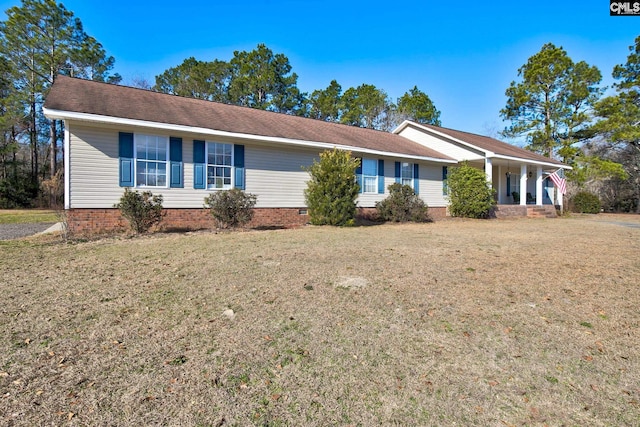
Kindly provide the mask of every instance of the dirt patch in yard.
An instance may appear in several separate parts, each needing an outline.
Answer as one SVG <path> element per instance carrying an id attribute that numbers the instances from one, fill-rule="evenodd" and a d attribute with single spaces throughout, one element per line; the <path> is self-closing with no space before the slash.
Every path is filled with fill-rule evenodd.
<path id="1" fill-rule="evenodd" d="M 259 232 L 167 234 L 132 239 L 114 238 L 71 244 L 36 239 L 0 243 L 0 288 L 3 298 L 0 315 L 0 425 L 310 425 L 636 425 L 640 417 L 640 314 L 640 229 L 611 222 L 640 223 L 639 215 L 605 220 L 583 216 L 551 220 L 483 221 L 452 220 L 420 225 L 388 225 L 345 229 L 320 227 Z"/>

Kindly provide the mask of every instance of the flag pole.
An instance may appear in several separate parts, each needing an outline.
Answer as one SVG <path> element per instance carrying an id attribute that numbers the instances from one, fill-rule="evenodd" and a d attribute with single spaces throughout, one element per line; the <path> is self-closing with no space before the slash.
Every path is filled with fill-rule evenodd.
<path id="1" fill-rule="evenodd" d="M 564 212 L 563 199 L 564 193 L 561 188 L 560 181 L 556 181 L 560 179 L 566 193 L 566 179 L 564 176 L 564 172 L 563 168 L 559 168 L 550 174 L 549 173 L 549 178 L 553 181 L 556 198 L 560 209 L 560 213 L 562 216 Z M 557 173 L 559 172 L 563 175 L 561 176 Z"/>

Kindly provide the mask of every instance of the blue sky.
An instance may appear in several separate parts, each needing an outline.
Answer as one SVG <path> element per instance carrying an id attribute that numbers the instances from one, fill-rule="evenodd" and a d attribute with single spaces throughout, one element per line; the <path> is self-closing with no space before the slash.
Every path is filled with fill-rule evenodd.
<path id="1" fill-rule="evenodd" d="M 61 2 L 80 18 L 89 34 L 95 37 L 116 60 L 114 71 L 122 74 L 125 83 L 135 78 L 144 78 L 153 84 L 156 75 L 192 56 L 202 60 L 230 60 L 234 50 L 251 50 L 263 42 L 276 53 L 285 53 L 299 77 L 297 86 L 307 92 L 326 87 L 335 78 L 345 90 L 366 82 L 386 91 L 394 101 L 415 85 L 430 96 L 440 111 L 443 126 L 494 136 L 506 126 L 498 114 L 506 102 L 505 91 L 511 81 L 518 79 L 517 70 L 548 41 L 563 47 L 574 61 L 582 60 L 601 69 L 604 85 L 612 85 L 611 71 L 614 65 L 624 63 L 629 52 L 628 48 L 640 33 L 640 16 L 609 17 L 609 1 L 477 1 L 458 2 L 436 1 L 359 1 L 297 0 L 205 1 L 67 0 Z M 0 0 L 0 11 L 21 3 Z"/>

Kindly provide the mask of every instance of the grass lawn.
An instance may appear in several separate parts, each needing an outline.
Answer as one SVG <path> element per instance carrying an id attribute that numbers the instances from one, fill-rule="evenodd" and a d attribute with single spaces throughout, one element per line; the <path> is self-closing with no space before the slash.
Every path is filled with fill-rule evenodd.
<path id="1" fill-rule="evenodd" d="M 32 223 L 52 222 L 56 222 L 60 221 L 58 214 L 54 211 L 50 210 L 30 209 L 0 209 L 0 224 Z"/>
<path id="2" fill-rule="evenodd" d="M 495 426 L 552 425 L 640 425 L 640 216 L 597 215 L 549 220 L 474 221 L 450 220 L 422 225 L 389 225 L 341 229 L 317 227 L 289 230 L 213 233 L 163 234 L 131 239 L 119 237 L 86 242 L 62 243 L 44 237 L 0 243 L 0 424 L 13 426 L 54 425 L 280 426 L 463 425 Z M 232 308 L 233 319 L 222 314 Z"/>

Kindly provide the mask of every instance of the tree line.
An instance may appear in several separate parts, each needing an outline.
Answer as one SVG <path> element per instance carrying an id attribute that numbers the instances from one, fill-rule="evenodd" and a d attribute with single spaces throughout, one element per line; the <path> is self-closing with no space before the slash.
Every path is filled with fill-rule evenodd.
<path id="1" fill-rule="evenodd" d="M 518 77 L 506 90 L 507 103 L 499 114 L 509 125 L 501 134 L 507 138 L 524 138 L 528 149 L 565 162 L 574 167 L 568 177 L 574 188 L 596 192 L 607 207 L 615 210 L 640 211 L 640 35 L 631 47 L 626 63 L 616 66 L 613 71 L 615 95 L 604 97 L 605 88 L 601 86 L 602 75 L 599 69 L 582 61 L 574 62 L 563 48 L 547 43 L 517 71 Z M 59 74 L 117 84 L 122 84 L 123 78 L 113 71 L 115 60 L 96 39 L 86 33 L 79 18 L 54 0 L 22 0 L 21 5 L 6 10 L 7 19 L 0 24 L 0 207 L 56 204 L 60 202 L 63 124 L 45 119 L 42 113 L 42 106 L 49 88 Z M 334 79 L 326 87 L 305 94 L 297 86 L 298 77 L 285 54 L 275 53 L 264 44 L 259 44 L 252 51 L 235 51 L 229 61 L 217 59 L 205 61 L 191 57 L 157 75 L 154 84 L 139 79 L 131 85 L 160 92 L 243 106 L 384 131 L 389 131 L 406 119 L 440 126 L 440 112 L 426 93 L 414 86 L 394 102 L 384 90 L 367 83 L 345 89 Z"/>
<path id="2" fill-rule="evenodd" d="M 426 93 L 415 86 L 394 103 L 385 91 L 369 84 L 349 88 L 343 92 L 342 87 L 336 80 L 332 80 L 327 88 L 315 90 L 310 94 L 301 92 L 297 85 L 298 75 L 293 72 L 289 60 L 284 54 L 275 53 L 264 44 L 258 44 L 253 51 L 235 51 L 231 60 L 202 61 L 192 57 L 186 59 L 178 66 L 172 67 L 155 77 L 155 86 L 147 84 L 147 88 L 160 92 L 231 104 L 385 131 L 391 130 L 406 118 L 423 123 L 440 124 L 440 113 Z"/>
<path id="3" fill-rule="evenodd" d="M 61 4 L 56 4 L 54 0 L 23 0 L 20 7 L 12 7 L 6 11 L 7 19 L 0 24 L 0 207 L 30 206 L 42 195 L 41 188 L 60 189 L 61 174 L 57 172 L 62 159 L 59 146 L 63 133 L 62 124 L 45 119 L 42 109 L 46 93 L 58 74 L 64 74 L 88 79 L 118 83 L 121 79 L 118 74 L 109 74 L 115 61 L 97 40 L 85 32 L 81 21 Z M 40 201 L 44 204 L 53 205 L 59 203 L 60 193 L 56 194 L 49 192 L 50 199 Z"/>

